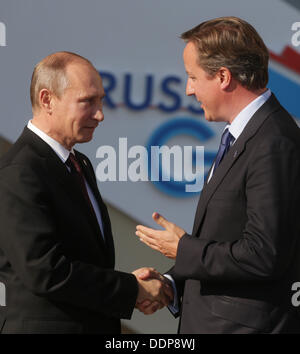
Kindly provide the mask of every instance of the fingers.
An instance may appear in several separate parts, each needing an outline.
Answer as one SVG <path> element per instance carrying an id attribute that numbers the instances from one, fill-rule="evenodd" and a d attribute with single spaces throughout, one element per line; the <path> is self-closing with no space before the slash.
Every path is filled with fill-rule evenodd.
<path id="1" fill-rule="evenodd" d="M 154 276 L 153 275 L 154 271 L 153 273 L 150 269 L 146 269 L 139 274 L 138 275 L 139 279 L 145 280 L 150 278 Z"/>
<path id="2" fill-rule="evenodd" d="M 137 225 L 136 228 L 136 230 L 146 237 L 153 239 L 158 239 L 162 236 L 162 232 L 161 230 L 157 230 L 150 228 L 147 227 L 142 225 Z"/>
<path id="3" fill-rule="evenodd" d="M 179 239 L 176 234 L 174 235 L 172 234 L 168 231 L 163 231 L 165 232 L 160 239 L 153 239 L 148 237 L 141 233 L 142 232 L 137 231 L 136 234 L 140 239 L 140 241 L 144 243 L 148 246 L 154 250 L 159 252 L 165 256 L 171 259 L 175 259 L 176 258 Z"/>
<path id="4" fill-rule="evenodd" d="M 161 252 L 160 247 L 161 249 L 161 243 L 165 238 L 167 236 L 165 231 L 157 230 L 146 227 L 142 225 L 137 225 L 136 230 L 136 235 L 140 238 L 140 242 L 141 241 L 151 248 L 157 251 Z"/>
<path id="5" fill-rule="evenodd" d="M 173 295 L 169 288 L 168 290 L 168 286 L 166 283 L 162 282 L 161 281 L 158 285 L 157 290 L 157 294 L 155 297 L 155 299 L 159 300 L 164 306 L 168 306 L 173 296 Z"/>
<path id="6" fill-rule="evenodd" d="M 138 282 L 139 288 L 138 294 L 136 302 L 136 307 L 142 312 L 146 314 L 151 314 L 155 312 L 164 306 L 168 306 L 171 301 L 173 301 L 173 291 L 172 287 L 169 283 L 169 280 L 162 275 L 153 268 L 147 267 L 143 267 L 132 272 L 135 276 Z"/>
<path id="7" fill-rule="evenodd" d="M 165 306 L 168 306 L 171 301 L 173 301 L 173 291 L 170 286 L 165 280 L 167 279 L 162 276 L 158 272 L 154 271 L 155 275 L 159 276 L 160 280 L 156 279 L 144 280 L 138 280 L 140 287 L 138 298 L 135 307 L 145 314 L 152 314 Z"/>
<path id="8" fill-rule="evenodd" d="M 156 279 L 162 282 L 163 284 L 163 288 L 165 295 L 171 300 L 169 301 L 173 301 L 173 289 L 171 284 L 167 278 L 166 278 L 161 274 L 154 268 L 150 267 L 143 267 L 133 272 L 139 279 L 143 280 Z M 144 306 L 149 306 L 149 304 L 148 304 Z"/>
<path id="9" fill-rule="evenodd" d="M 148 300 L 145 301 L 137 306 L 138 310 L 146 315 L 152 314 L 156 312 L 157 310 L 162 308 L 164 307 L 163 304 L 158 301 L 151 302 Z"/>
<path id="10" fill-rule="evenodd" d="M 163 288 L 165 294 L 168 298 L 169 299 L 169 303 L 168 304 L 171 302 L 173 302 L 174 298 L 174 294 L 172 286 L 169 285 L 165 283 L 164 288 L 164 290 Z"/>
<path id="11" fill-rule="evenodd" d="M 140 279 L 144 280 L 147 279 L 151 278 L 151 277 L 155 278 L 157 273 L 158 274 L 159 274 L 154 268 L 150 267 L 145 267 L 138 269 L 132 272 L 132 274 L 133 274 Z"/>
<path id="12" fill-rule="evenodd" d="M 160 302 L 165 306 L 168 306 L 170 304 L 171 300 L 169 296 L 163 291 L 158 298 L 159 300 L 160 298 Z"/>
<path id="13" fill-rule="evenodd" d="M 147 275 L 148 275 L 147 279 L 156 279 L 162 281 L 160 282 L 164 282 L 164 278 L 165 279 L 158 271 L 153 268 L 149 268 L 148 271 Z"/>
<path id="14" fill-rule="evenodd" d="M 173 223 L 164 218 L 163 216 L 156 212 L 155 211 L 152 215 L 153 220 L 158 224 L 163 227 L 167 230 L 170 231 L 175 234 L 180 238 L 185 234 L 185 230 Z"/>
<path id="15" fill-rule="evenodd" d="M 141 232 L 140 231 L 136 231 L 136 235 L 140 238 L 140 241 L 144 243 L 151 248 L 157 251 L 159 251 L 160 247 L 159 249 L 158 241 L 152 238 L 147 236 Z"/>
<path id="16" fill-rule="evenodd" d="M 150 305 L 154 302 L 149 300 L 145 300 L 139 303 L 137 303 L 137 307 L 140 309 L 145 309 L 150 306 Z"/>
<path id="17" fill-rule="evenodd" d="M 143 301 L 147 300 L 154 301 L 158 301 L 162 303 L 162 304 L 166 306 L 170 301 L 170 299 L 167 294 L 167 290 L 164 290 L 165 286 L 164 282 L 160 280 L 151 278 L 153 279 L 142 280 L 137 277 L 138 284 L 139 288 L 138 294 L 136 302 L 137 305 L 141 304 Z"/>
<path id="18" fill-rule="evenodd" d="M 150 267 L 142 267 L 132 272 L 135 276 L 142 280 L 152 279 L 156 279 L 162 281 L 160 282 L 165 282 L 169 280 L 166 278 L 155 269 L 156 268 Z"/>
<path id="19" fill-rule="evenodd" d="M 158 224 L 167 230 L 168 230 L 172 223 L 170 222 L 161 215 L 159 213 L 155 212 L 152 215 L 153 220 Z"/>
<path id="20" fill-rule="evenodd" d="M 146 227 L 142 225 L 137 225 L 136 230 L 136 235 L 141 238 L 139 239 L 145 243 L 152 248 L 158 250 L 157 247 L 161 242 L 161 240 L 172 241 L 174 239 L 178 240 L 185 234 L 185 230 L 173 223 L 169 221 L 159 214 L 159 213 L 155 212 L 152 215 L 153 220 L 159 225 L 166 229 L 164 230 L 158 230 Z"/>

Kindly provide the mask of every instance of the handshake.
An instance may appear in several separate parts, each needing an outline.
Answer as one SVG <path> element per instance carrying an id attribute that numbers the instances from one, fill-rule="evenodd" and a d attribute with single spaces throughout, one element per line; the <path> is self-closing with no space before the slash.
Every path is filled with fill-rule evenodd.
<path id="1" fill-rule="evenodd" d="M 135 307 L 145 314 L 154 314 L 157 310 L 169 305 L 169 304 L 173 302 L 173 290 L 172 286 L 171 281 L 162 275 L 153 268 L 148 268 L 144 267 L 136 270 L 131 273 L 135 275 L 137 280 L 139 288 Z"/>

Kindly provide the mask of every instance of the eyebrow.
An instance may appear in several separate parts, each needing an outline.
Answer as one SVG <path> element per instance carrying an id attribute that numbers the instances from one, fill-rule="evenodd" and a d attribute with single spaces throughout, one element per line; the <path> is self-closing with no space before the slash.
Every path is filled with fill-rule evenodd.
<path id="1" fill-rule="evenodd" d="M 101 95 L 97 95 L 98 94 L 92 95 L 88 95 L 79 97 L 79 100 L 91 100 L 99 97 L 100 96 L 101 100 L 102 99 L 107 95 L 104 93 Z"/>

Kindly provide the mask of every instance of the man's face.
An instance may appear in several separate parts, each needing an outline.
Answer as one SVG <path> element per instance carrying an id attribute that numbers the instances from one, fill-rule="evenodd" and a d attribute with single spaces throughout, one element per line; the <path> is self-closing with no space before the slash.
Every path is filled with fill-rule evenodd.
<path id="1" fill-rule="evenodd" d="M 204 111 L 205 118 L 209 121 L 219 121 L 223 119 L 220 113 L 221 94 L 220 85 L 220 81 L 218 75 L 212 77 L 207 74 L 201 67 L 198 62 L 198 55 L 196 47 L 194 43 L 188 42 L 184 50 L 183 54 L 183 58 L 185 67 L 188 77 L 186 87 L 186 96 L 194 95 L 199 103 L 201 101 L 201 107 Z"/>
<path id="2" fill-rule="evenodd" d="M 99 74 L 91 67 L 87 64 L 83 63 L 73 63 L 68 66 L 66 70 L 69 84 L 60 98 L 53 96 L 52 113 L 52 124 L 51 128 L 52 134 L 63 145 L 70 150 L 75 143 L 83 143 L 91 140 L 95 129 L 104 118 L 103 112 L 102 101 L 105 94 Z"/>

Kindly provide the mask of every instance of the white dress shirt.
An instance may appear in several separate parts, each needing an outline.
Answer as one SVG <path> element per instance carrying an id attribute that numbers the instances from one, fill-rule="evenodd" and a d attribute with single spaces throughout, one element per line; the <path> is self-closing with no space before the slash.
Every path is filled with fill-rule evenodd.
<path id="1" fill-rule="evenodd" d="M 42 131 L 29 121 L 27 126 L 31 131 L 37 135 L 53 149 L 53 150 L 62 161 L 65 165 L 67 159 L 68 159 L 70 153 L 73 153 L 75 156 L 73 148 L 72 148 L 71 152 L 55 140 Z M 85 184 L 87 189 L 88 195 L 92 204 L 100 229 L 104 239 L 104 232 L 102 219 L 100 210 L 98 204 L 94 195 L 90 187 L 85 178 L 84 177 Z M 70 170 L 69 168 L 66 164 L 66 167 L 70 173 Z"/>
<path id="2" fill-rule="evenodd" d="M 269 99 L 271 95 L 271 91 L 269 89 L 259 96 L 244 108 L 234 119 L 231 124 L 227 124 L 223 132 L 228 128 L 230 133 L 234 138 L 234 139 L 231 145 L 233 145 L 238 138 L 239 137 L 249 121 L 259 108 Z M 214 166 L 213 166 L 210 172 L 209 178 L 208 178 L 207 182 L 208 184 L 210 180 L 214 171 Z"/>

